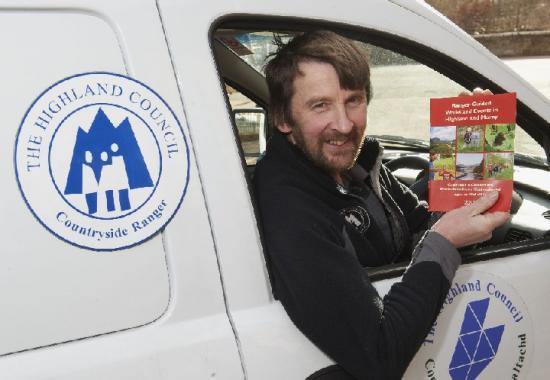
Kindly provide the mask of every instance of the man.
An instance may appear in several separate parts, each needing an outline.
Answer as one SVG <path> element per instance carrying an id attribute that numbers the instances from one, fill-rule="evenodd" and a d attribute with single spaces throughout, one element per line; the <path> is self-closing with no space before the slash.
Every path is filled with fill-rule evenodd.
<path id="1" fill-rule="evenodd" d="M 471 133 L 472 135 L 471 129 L 472 128 L 468 127 L 466 132 L 464 134 L 464 143 L 469 146 L 471 142 Z"/>
<path id="2" fill-rule="evenodd" d="M 281 48 L 266 67 L 266 75 L 271 96 L 270 115 L 275 132 L 268 144 L 266 155 L 257 163 L 255 182 L 275 294 L 281 301 L 292 320 L 306 336 L 354 377 L 360 379 L 393 379 L 401 376 L 422 342 L 438 313 L 460 259 L 456 248 L 486 240 L 494 228 L 508 219 L 505 213 L 481 214 L 496 201 L 496 194 L 445 215 L 414 244 L 413 240 L 427 228 L 430 217 L 426 207 L 381 164 L 381 149 L 375 140 L 365 139 L 367 103 L 371 93 L 368 63 L 362 51 L 352 42 L 331 32 L 319 31 L 300 35 Z M 365 268 L 388 264 L 412 255 L 411 262 L 401 281 L 395 284 L 382 300 L 368 278 Z"/>
<path id="3" fill-rule="evenodd" d="M 429 155 L 429 160 L 428 175 L 428 179 L 430 180 L 434 180 L 435 178 L 435 172 L 434 163 L 435 161 L 440 159 L 440 155 L 439 154 L 434 152 L 430 152 Z"/>

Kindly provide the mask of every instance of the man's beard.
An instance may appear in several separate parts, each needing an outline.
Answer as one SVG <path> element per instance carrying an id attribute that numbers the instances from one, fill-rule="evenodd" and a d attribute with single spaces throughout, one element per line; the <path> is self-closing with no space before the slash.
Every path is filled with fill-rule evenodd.
<path id="1" fill-rule="evenodd" d="M 332 131 L 321 136 L 317 140 L 306 142 L 306 141 L 299 127 L 294 126 L 292 134 L 296 145 L 313 164 L 331 175 L 338 173 L 339 174 L 349 169 L 354 165 L 363 145 L 364 140 L 364 136 L 359 133 L 358 128 L 354 127 L 347 135 L 336 131 Z M 338 152 L 325 152 L 324 148 L 331 149 L 327 145 L 329 140 L 341 140 L 343 139 L 352 142 L 351 146 L 345 148 Z"/>

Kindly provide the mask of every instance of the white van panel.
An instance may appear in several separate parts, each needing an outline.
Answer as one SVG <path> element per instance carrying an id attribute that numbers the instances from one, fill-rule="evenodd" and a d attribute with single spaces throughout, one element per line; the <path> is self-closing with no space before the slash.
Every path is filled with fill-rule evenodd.
<path id="1" fill-rule="evenodd" d="M 76 73 L 101 70 L 126 74 L 124 58 L 115 33 L 105 21 L 91 14 L 54 11 L 2 11 L 0 15 L 0 46 L 3 51 L 0 74 L 0 102 L 5 110 L 0 135 L 0 141 L 8 142 L 0 152 L 0 171 L 4 173 L 0 225 L 1 236 L 5 237 L 0 258 L 0 298 L 2 305 L 0 320 L 0 354 L 4 354 L 137 326 L 153 321 L 162 314 L 168 305 L 169 289 L 165 255 L 160 235 L 134 248 L 108 253 L 101 253 L 80 249 L 55 237 L 36 220 L 26 205 L 18 188 L 13 162 L 13 149 L 18 128 L 27 109 L 39 94 L 55 82 Z"/>

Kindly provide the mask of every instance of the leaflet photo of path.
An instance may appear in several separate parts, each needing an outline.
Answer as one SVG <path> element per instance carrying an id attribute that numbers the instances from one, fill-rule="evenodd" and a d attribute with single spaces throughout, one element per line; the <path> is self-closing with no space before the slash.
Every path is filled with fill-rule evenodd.
<path id="1" fill-rule="evenodd" d="M 486 126 L 485 137 L 485 151 L 491 152 L 492 151 L 514 151 L 515 128 L 515 124 L 494 124 Z"/>
<path id="2" fill-rule="evenodd" d="M 454 125 L 447 127 L 434 127 L 430 128 L 430 179 L 435 180 L 447 180 L 454 179 L 455 175 L 455 154 L 456 132 Z"/>
<path id="3" fill-rule="evenodd" d="M 513 163 L 514 158 L 512 152 L 506 153 L 486 153 L 485 173 L 484 178 L 489 179 L 505 180 L 509 180 L 513 179 Z"/>

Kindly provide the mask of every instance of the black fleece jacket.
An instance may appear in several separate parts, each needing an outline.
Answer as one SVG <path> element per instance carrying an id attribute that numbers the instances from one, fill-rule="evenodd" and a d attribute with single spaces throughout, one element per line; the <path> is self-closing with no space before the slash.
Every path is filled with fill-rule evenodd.
<path id="1" fill-rule="evenodd" d="M 367 140 L 357 163 L 371 176 L 367 176 L 370 186 L 364 186 L 363 191 L 374 191 L 384 207 L 393 238 L 400 240 L 388 245 L 381 237 L 381 231 L 362 196 L 351 194 L 337 185 L 331 177 L 314 165 L 280 133 L 276 133 L 269 141 L 266 155 L 258 162 L 255 174 L 255 188 L 263 226 L 267 255 L 274 291 L 295 324 L 310 340 L 357 379 L 396 379 L 401 377 L 422 342 L 438 313 L 460 259 L 459 254 L 446 239 L 434 232 L 427 232 L 412 250 L 412 235 L 426 228 L 429 214 L 425 206 L 384 167 L 380 162 L 380 148 L 375 140 Z M 394 284 L 388 294 L 382 300 L 369 280 L 365 267 L 388 264 L 412 251 L 412 260 L 401 281 Z"/>

